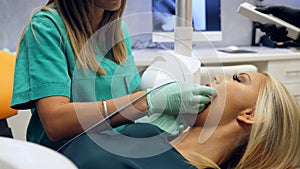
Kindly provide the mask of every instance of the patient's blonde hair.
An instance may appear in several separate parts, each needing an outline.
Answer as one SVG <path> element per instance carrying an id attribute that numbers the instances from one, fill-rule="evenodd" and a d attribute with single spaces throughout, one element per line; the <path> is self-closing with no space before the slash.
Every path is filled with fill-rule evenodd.
<path id="1" fill-rule="evenodd" d="M 300 109 L 298 104 L 285 87 L 277 80 L 270 75 L 266 74 L 269 77 L 266 83 L 262 88 L 257 98 L 255 109 L 254 123 L 252 127 L 248 142 L 245 146 L 241 145 L 239 152 L 242 150 L 242 155 L 238 154 L 235 154 L 230 158 L 224 168 L 247 169 L 286 169 L 299 167 L 300 157 Z M 201 155 L 197 154 L 192 154 L 194 161 L 190 162 L 199 168 L 208 168 L 219 169 L 219 167 L 215 164 Z"/>
<path id="2" fill-rule="evenodd" d="M 268 74 L 269 77 L 267 82 L 260 93 L 257 100 L 255 112 L 254 121 L 246 150 L 243 156 L 236 167 L 236 169 L 285 169 L 298 166 L 300 161 L 300 109 L 295 100 L 287 90 L 280 82 Z"/>

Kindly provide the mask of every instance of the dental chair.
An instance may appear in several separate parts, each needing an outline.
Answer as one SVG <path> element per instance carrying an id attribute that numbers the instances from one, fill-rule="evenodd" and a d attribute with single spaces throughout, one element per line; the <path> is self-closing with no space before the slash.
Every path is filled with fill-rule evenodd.
<path id="1" fill-rule="evenodd" d="M 10 108 L 10 104 L 12 96 L 13 83 L 14 79 L 14 74 L 15 62 L 16 56 L 8 52 L 6 52 L 2 50 L 0 50 L 0 76 L 1 80 L 0 91 L 0 136 L 8 137 L 12 138 L 13 137 L 11 129 L 8 125 L 7 121 L 7 117 L 8 118 L 17 114 L 17 110 L 13 109 Z"/>

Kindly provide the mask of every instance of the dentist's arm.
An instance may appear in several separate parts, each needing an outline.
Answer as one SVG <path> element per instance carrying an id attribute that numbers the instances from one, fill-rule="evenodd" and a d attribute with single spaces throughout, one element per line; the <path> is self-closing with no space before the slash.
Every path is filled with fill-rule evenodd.
<path id="1" fill-rule="evenodd" d="M 69 97 L 59 96 L 53 96 L 40 99 L 36 102 L 38 113 L 43 126 L 49 138 L 53 141 L 58 141 L 71 138 L 75 136 L 81 132 L 95 124 L 104 118 L 105 114 L 104 114 L 102 101 L 94 102 L 70 102 Z M 143 116 L 147 115 L 148 106 L 146 101 L 146 97 L 144 97 L 141 99 L 111 118 L 109 122 L 99 126 L 97 129 L 103 130 L 129 123 Z M 116 99 L 106 100 L 108 115 L 114 112 L 124 105 L 130 102 L 136 98 L 144 94 L 147 91 L 140 91 L 130 95 L 121 97 Z"/>

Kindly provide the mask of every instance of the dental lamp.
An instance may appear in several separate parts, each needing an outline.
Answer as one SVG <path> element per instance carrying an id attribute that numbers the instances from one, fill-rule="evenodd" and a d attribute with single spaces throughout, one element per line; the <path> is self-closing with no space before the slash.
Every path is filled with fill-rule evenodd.
<path id="1" fill-rule="evenodd" d="M 166 83 L 173 81 L 177 81 L 194 82 L 200 84 L 200 75 L 201 63 L 198 57 L 193 53 L 192 46 L 192 36 L 193 32 L 192 21 L 192 0 L 176 0 L 176 26 L 174 30 L 174 51 L 165 51 L 159 54 L 154 58 L 152 62 L 144 72 L 142 76 L 140 88 L 143 89 L 153 88 Z"/>

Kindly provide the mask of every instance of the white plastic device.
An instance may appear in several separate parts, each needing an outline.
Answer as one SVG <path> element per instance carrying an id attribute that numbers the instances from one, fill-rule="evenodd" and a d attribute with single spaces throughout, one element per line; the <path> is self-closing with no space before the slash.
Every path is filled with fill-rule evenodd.
<path id="1" fill-rule="evenodd" d="M 140 87 L 143 91 L 150 88 L 154 88 L 169 82 L 175 81 L 188 82 L 192 82 L 200 84 L 200 73 L 201 63 L 199 59 L 195 56 L 190 57 L 177 54 L 173 51 L 163 53 L 157 55 L 152 62 L 144 72 L 141 78 L 141 82 Z"/>
<path id="2" fill-rule="evenodd" d="M 256 10 L 257 7 L 247 2 L 244 2 L 239 6 L 238 11 L 239 14 L 244 16 L 255 22 L 258 22 L 262 24 L 270 23 L 273 24 L 286 27 L 286 28 L 288 32 L 287 36 L 295 40 L 299 38 L 300 32 L 300 28 L 297 27 L 279 18 L 272 15 L 267 14 L 260 12 Z"/>

